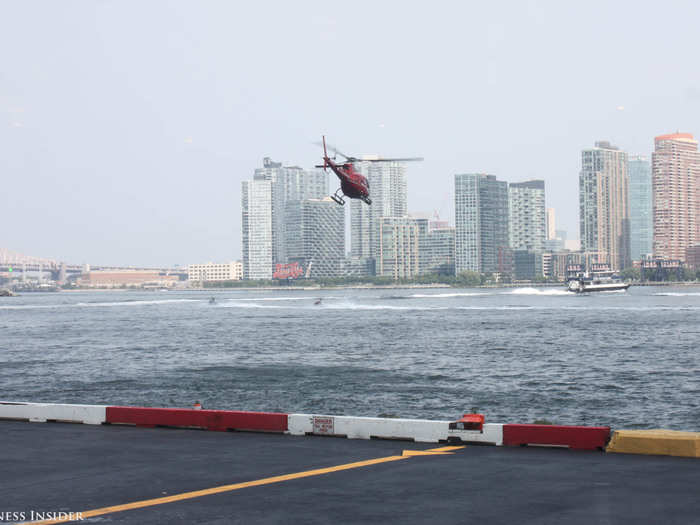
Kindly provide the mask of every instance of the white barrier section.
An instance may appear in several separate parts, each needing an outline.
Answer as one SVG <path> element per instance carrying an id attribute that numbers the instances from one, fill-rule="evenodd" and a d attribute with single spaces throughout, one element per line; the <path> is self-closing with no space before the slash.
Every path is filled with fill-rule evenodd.
<path id="1" fill-rule="evenodd" d="M 481 442 L 501 446 L 503 441 L 502 432 L 502 424 L 484 424 L 483 432 L 464 430 L 449 430 L 449 421 L 440 421 L 405 419 L 340 416 L 300 414 L 289 414 L 288 419 L 288 432 L 293 435 L 304 435 L 308 434 L 336 436 L 345 436 L 350 439 L 369 439 L 373 437 L 389 439 L 411 439 L 417 442 L 425 442 L 436 443 L 449 437 L 458 438 L 463 441 L 474 442 Z"/>
<path id="2" fill-rule="evenodd" d="M 27 420 L 31 422 L 45 422 L 49 420 L 61 422 L 71 422 L 89 424 L 103 424 L 106 420 L 106 406 L 96 405 L 76 405 L 60 404 L 38 403 L 25 403 L 0 401 L 0 419 L 12 419 Z"/>
<path id="3" fill-rule="evenodd" d="M 458 430 L 456 429 L 447 431 L 448 437 L 458 438 L 465 442 L 474 442 L 490 444 L 498 446 L 503 446 L 503 424 L 490 423 L 488 424 L 484 424 L 482 432 L 471 430 Z"/>

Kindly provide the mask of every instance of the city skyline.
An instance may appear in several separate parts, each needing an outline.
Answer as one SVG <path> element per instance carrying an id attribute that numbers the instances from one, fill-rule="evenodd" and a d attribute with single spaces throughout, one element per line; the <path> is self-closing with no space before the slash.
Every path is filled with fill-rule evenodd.
<path id="1" fill-rule="evenodd" d="M 32 5 L 12 1 L 6 7 L 6 17 L 14 21 L 0 35 L 3 76 L 0 82 L 0 172 L 4 198 L 0 213 L 0 245 L 19 252 L 78 262 L 171 266 L 197 260 L 228 260 L 240 257 L 241 216 L 236 208 L 241 184 L 267 155 L 287 164 L 309 167 L 319 162 L 320 150 L 311 144 L 324 134 L 345 152 L 424 156 L 425 162 L 408 168 L 407 210 L 440 211 L 441 217 L 453 218 L 452 178 L 455 173 L 484 172 L 514 182 L 542 178 L 548 187 L 548 207 L 557 208 L 559 227 L 573 235 L 578 228 L 576 183 L 580 150 L 597 140 L 608 140 L 631 154 L 651 155 L 654 136 L 679 130 L 696 133 L 700 119 L 700 72 L 691 66 L 698 40 L 693 22 L 700 13 L 700 4 L 675 1 L 676 9 L 657 9 L 654 5 L 593 2 L 568 7 L 555 2 L 516 2 L 498 5 L 451 3 L 448 11 L 407 4 L 397 7 L 358 2 L 351 11 L 327 4 L 234 6 L 220 1 L 200 5 L 178 0 L 141 5 L 135 21 L 131 2 L 46 4 L 39 20 Z M 595 62 L 595 74 L 587 74 L 582 66 Z M 347 82 L 332 75 L 347 70 Z"/>
<path id="2" fill-rule="evenodd" d="M 290 226 L 285 219 L 285 214 L 289 215 L 288 205 L 297 205 L 308 199 L 331 200 L 325 198 L 329 188 L 327 175 L 318 169 L 305 170 L 297 165 L 289 166 L 265 156 L 262 167 L 254 168 L 253 179 L 242 182 L 241 203 L 241 211 L 243 216 L 241 257 L 235 260 L 244 261 L 249 250 L 260 252 L 259 257 L 270 267 L 253 275 L 244 272 L 244 278 L 269 279 L 274 269 L 274 264 L 288 261 L 285 244 L 281 241 L 285 235 L 289 235 Z M 374 164 L 358 162 L 357 168 L 373 181 L 375 205 L 371 207 L 355 200 L 338 215 L 347 223 L 343 241 L 345 247 L 343 258 L 373 258 L 379 265 L 380 259 L 375 252 L 379 249 L 379 236 L 381 228 L 372 228 L 386 217 L 408 218 L 413 221 L 429 214 L 422 212 L 408 212 L 406 203 L 407 185 L 405 174 L 406 166 L 400 163 Z M 544 180 L 530 180 L 521 182 L 503 182 L 504 196 L 508 206 L 509 220 L 503 235 L 507 237 L 506 247 L 514 251 L 523 250 L 542 253 L 563 250 L 567 231 L 559 229 L 557 219 L 553 223 L 557 236 L 563 235 L 561 246 L 549 245 L 545 248 L 545 241 L 549 240 L 552 224 L 551 219 L 556 216 L 556 209 L 545 206 Z M 630 254 L 619 256 L 613 253 L 613 259 L 626 260 L 638 260 L 640 255 L 653 255 L 653 250 L 643 251 L 631 258 L 632 247 L 635 243 L 640 246 L 651 243 L 653 239 L 653 226 L 649 213 L 656 211 L 653 207 L 647 212 L 637 212 L 647 214 L 646 220 L 652 225 L 651 232 L 645 231 L 643 227 L 635 226 L 633 202 L 638 199 L 646 199 L 650 202 L 651 184 L 651 166 L 644 155 L 631 155 L 606 141 L 597 141 L 594 148 L 582 150 L 581 170 L 579 174 L 579 199 L 583 210 L 585 199 L 582 191 L 584 174 L 592 169 L 586 166 L 592 162 L 585 156 L 599 151 L 620 156 L 620 168 L 614 168 L 613 173 L 625 173 L 617 191 L 622 199 L 627 210 L 619 216 L 626 215 L 627 228 L 625 243 L 630 244 L 625 250 Z M 690 133 L 673 133 L 655 137 L 658 155 L 658 144 L 660 140 L 678 139 L 682 146 L 686 143 L 694 144 L 697 149 L 697 142 Z M 259 202 L 255 210 L 247 208 L 248 194 L 257 190 L 258 195 L 263 196 L 266 202 Z M 263 241 L 259 238 L 249 236 L 252 230 L 263 232 L 265 223 L 269 223 L 268 242 Z M 602 254 L 601 262 L 607 262 L 607 251 L 599 247 L 595 249 L 591 246 L 581 246 L 581 250 Z M 638 170 L 646 170 L 647 180 L 643 178 L 645 172 L 641 171 L 636 190 L 632 181 L 633 166 Z M 696 162 L 694 174 L 700 175 L 700 157 L 695 153 L 694 160 L 685 162 Z M 601 159 L 592 163 L 598 166 L 609 166 L 617 163 Z M 482 177 L 498 182 L 495 175 L 477 174 L 477 178 Z M 613 268 L 620 269 L 629 266 L 629 263 L 612 263 Z M 676 257 L 685 260 L 685 248 L 681 247 Z M 192 264 L 192 259 L 184 264 L 174 264 L 170 268 L 185 267 Z M 502 215 L 485 206 L 487 213 L 496 217 Z M 357 238 L 364 239 L 364 250 L 358 248 Z M 443 219 L 444 225 L 457 224 L 457 217 L 452 221 Z M 700 202 L 687 211 L 692 215 L 695 209 L 700 210 Z M 694 215 L 689 225 L 695 234 L 695 220 Z M 696 242 L 694 236 L 692 241 L 680 244 L 691 246 Z M 493 261 L 488 265 L 491 271 L 495 271 L 496 267 Z M 695 190 L 688 195 L 689 203 L 694 198 Z M 257 211 L 257 215 L 247 219 L 250 211 Z M 584 225 L 583 215 L 579 215 L 581 229 Z M 524 231 L 516 234 L 514 225 Z M 145 266 L 131 263 L 124 267 Z M 481 268 L 483 264 L 477 263 L 473 268 Z M 656 255 L 668 257 L 665 253 L 660 252 Z M 530 229 L 535 222 L 537 226 L 535 230 Z M 462 175 L 456 174 L 455 182 Z M 494 253 L 488 256 L 495 260 Z M 261 182 L 264 187 L 257 189 Z M 249 222 L 251 230 L 245 226 Z M 612 244 L 605 239 L 603 243 Z M 359 220 L 360 217 L 365 217 L 364 221 Z M 276 213 L 276 206 L 281 212 Z M 264 255 L 261 250 L 268 250 Z M 485 235 L 492 238 L 491 233 Z M 72 260 L 68 263 L 76 265 Z M 637 232 L 633 237 L 631 232 Z M 347 261 L 343 264 L 353 264 Z M 378 230 L 372 235 L 374 229 Z M 643 197 L 645 190 L 647 195 Z"/>

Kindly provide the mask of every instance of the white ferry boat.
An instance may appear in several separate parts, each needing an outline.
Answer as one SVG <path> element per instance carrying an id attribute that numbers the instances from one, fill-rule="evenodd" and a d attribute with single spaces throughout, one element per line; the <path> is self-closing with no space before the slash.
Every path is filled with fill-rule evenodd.
<path id="1" fill-rule="evenodd" d="M 579 274 L 578 276 L 569 278 L 567 285 L 568 291 L 578 293 L 596 292 L 605 291 L 626 290 L 631 285 L 625 282 L 617 275 L 611 271 L 600 271 L 591 273 Z"/>

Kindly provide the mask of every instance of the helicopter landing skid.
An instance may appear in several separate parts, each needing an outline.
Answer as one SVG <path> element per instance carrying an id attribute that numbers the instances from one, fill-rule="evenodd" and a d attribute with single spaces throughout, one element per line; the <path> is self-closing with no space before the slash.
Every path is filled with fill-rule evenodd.
<path id="1" fill-rule="evenodd" d="M 337 191 L 336 193 L 330 196 L 331 199 L 341 206 L 345 204 L 345 201 L 341 195 L 340 194 L 339 196 Z"/>

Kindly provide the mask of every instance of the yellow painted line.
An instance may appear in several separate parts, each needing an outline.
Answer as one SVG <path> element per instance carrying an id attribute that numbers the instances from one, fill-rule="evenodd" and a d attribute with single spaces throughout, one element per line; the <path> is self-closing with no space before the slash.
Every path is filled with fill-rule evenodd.
<path id="1" fill-rule="evenodd" d="M 439 455 L 448 450 L 460 449 L 465 447 L 444 447 L 423 451 L 402 451 L 407 455 L 391 456 L 356 462 L 330 467 L 265 478 L 257 480 L 227 485 L 200 490 L 182 493 L 174 495 L 96 509 L 73 514 L 79 514 L 83 519 L 130 510 L 148 507 L 180 501 L 252 487 L 260 486 L 347 470 L 406 459 L 416 455 L 427 455 L 433 452 Z M 75 519 L 56 519 L 30 522 L 34 525 L 50 525 L 75 521 Z"/>
<path id="2" fill-rule="evenodd" d="M 403 450 L 402 455 L 405 456 L 414 456 L 437 455 L 450 455 L 454 453 L 453 451 L 465 448 L 465 446 L 447 446 L 443 447 L 425 450 Z"/>
<path id="3" fill-rule="evenodd" d="M 448 446 L 430 449 L 425 451 L 428 452 L 442 452 L 453 451 L 463 449 L 467 447 L 464 445 L 462 446 Z"/>
<path id="4" fill-rule="evenodd" d="M 451 452 L 445 452 L 421 450 L 402 450 L 402 456 L 421 456 L 444 455 L 451 455 L 455 453 Z"/>

